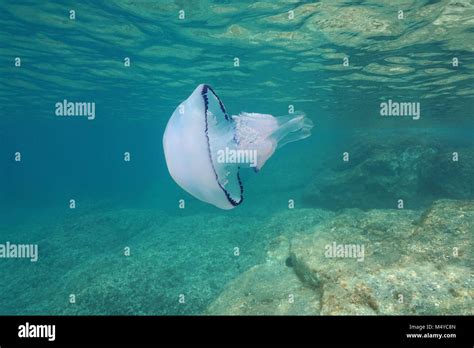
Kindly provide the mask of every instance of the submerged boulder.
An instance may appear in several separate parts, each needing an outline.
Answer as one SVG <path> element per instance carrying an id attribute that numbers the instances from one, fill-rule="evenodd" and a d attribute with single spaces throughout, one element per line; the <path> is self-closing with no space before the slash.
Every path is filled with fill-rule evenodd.
<path id="1" fill-rule="evenodd" d="M 319 295 L 300 281 L 288 263 L 289 243 L 287 237 L 281 236 L 273 241 L 265 263 L 253 267 L 229 283 L 221 295 L 210 305 L 205 314 L 218 315 L 314 315 L 320 312 Z"/>
<path id="2" fill-rule="evenodd" d="M 435 200 L 444 198 L 455 199 L 474 199 L 474 148 L 472 141 L 460 139 L 448 141 L 445 137 L 429 133 L 416 135 L 407 133 L 401 134 L 374 135 L 366 133 L 357 133 L 348 143 L 344 150 L 348 156 L 348 160 L 343 161 L 342 152 L 328 159 L 324 165 L 307 185 L 303 198 L 305 205 L 335 210 L 346 208 L 372 209 L 377 208 L 396 208 L 399 199 L 404 200 L 405 208 L 416 209 L 425 208 Z"/>
<path id="3" fill-rule="evenodd" d="M 288 247 L 279 247 L 276 259 L 273 255 L 263 264 L 254 267 L 231 282 L 217 300 L 206 311 L 212 314 L 306 314 L 339 315 L 459 314 L 464 315 L 473 314 L 474 283 L 469 276 L 473 263 L 470 247 L 474 233 L 474 201 L 439 200 L 423 213 L 407 210 L 373 210 L 366 212 L 356 209 L 346 210 L 295 236 L 288 242 L 282 236 L 283 244 L 288 243 Z M 296 302 L 288 303 L 289 293 L 295 294 Z"/>

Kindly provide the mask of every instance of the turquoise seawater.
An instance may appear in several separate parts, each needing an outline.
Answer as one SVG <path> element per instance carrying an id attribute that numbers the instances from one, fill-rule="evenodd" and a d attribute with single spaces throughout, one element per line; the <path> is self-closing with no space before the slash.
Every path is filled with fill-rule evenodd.
<path id="1" fill-rule="evenodd" d="M 409 289 L 392 288 L 394 301 L 402 290 L 411 301 L 409 309 L 392 310 L 379 296 L 375 280 L 380 273 L 370 274 L 367 285 L 381 305 L 371 306 L 375 314 L 451 314 L 472 312 L 472 280 L 467 279 L 472 263 L 474 176 L 474 2 L 469 0 L 328 1 L 157 1 L 153 0 L 69 1 L 16 1 L 0 0 L 0 243 L 33 244 L 38 246 L 38 260 L 0 257 L 0 314 L 285 314 L 365 314 L 357 300 L 344 310 L 324 312 L 322 303 L 312 312 L 302 308 L 284 311 L 276 304 L 296 289 L 285 288 L 285 276 L 244 277 L 275 254 L 275 240 L 287 238 L 290 250 L 282 250 L 284 271 L 294 272 L 304 288 L 322 291 L 319 284 L 306 283 L 298 265 L 311 263 L 300 249 L 290 249 L 302 240 L 300 235 L 317 237 L 322 222 L 332 221 L 347 243 L 360 243 L 346 236 L 357 220 L 360 234 L 369 233 L 363 243 L 371 256 L 370 265 L 385 266 L 387 253 L 377 253 L 380 243 L 400 239 L 394 220 L 383 214 L 410 211 L 407 218 L 437 241 L 433 256 L 419 261 L 421 265 L 435 264 L 454 247 L 461 250 L 458 263 L 447 265 L 445 276 L 465 273 L 466 279 L 453 280 L 453 290 L 423 278 Z M 315 124 L 310 137 L 277 150 L 259 173 L 244 173 L 244 202 L 233 210 L 222 210 L 193 198 L 173 181 L 165 164 L 162 139 L 167 122 L 177 106 L 201 83 L 210 84 L 232 116 L 245 111 L 287 116 L 291 109 L 304 112 Z M 56 116 L 56 103 L 65 101 L 95 103 L 95 118 Z M 388 102 L 419 104 L 420 116 L 381 116 L 381 103 Z M 439 285 L 443 296 L 417 307 L 415 299 Z M 434 202 L 448 198 L 456 208 L 437 210 Z M 243 286 L 242 297 L 221 296 L 225 290 Z M 282 291 L 254 297 L 265 285 Z M 247 312 L 239 312 L 235 301 L 245 301 Z M 449 216 L 431 216 L 438 211 L 453 211 Z M 309 254 L 324 252 L 308 244 Z M 222 306 L 209 308 L 218 298 Z M 420 274 L 424 270 L 399 269 Z M 130 153 L 130 161 L 124 161 L 124 152 Z M 247 292 L 253 301 L 241 300 Z"/>

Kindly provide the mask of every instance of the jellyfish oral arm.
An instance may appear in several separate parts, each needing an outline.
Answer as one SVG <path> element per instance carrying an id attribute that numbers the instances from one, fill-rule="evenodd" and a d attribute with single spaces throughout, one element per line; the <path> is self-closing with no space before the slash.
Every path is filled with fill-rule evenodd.
<path id="1" fill-rule="evenodd" d="M 277 117 L 268 114 L 250 113 L 243 112 L 239 115 L 231 116 L 235 123 L 235 136 L 237 144 L 237 151 L 255 152 L 257 165 L 255 167 L 257 171 L 261 169 L 266 162 L 274 153 L 277 149 L 291 142 L 303 139 L 310 135 L 310 131 L 313 126 L 311 120 L 307 119 L 303 113 L 293 115 Z"/>

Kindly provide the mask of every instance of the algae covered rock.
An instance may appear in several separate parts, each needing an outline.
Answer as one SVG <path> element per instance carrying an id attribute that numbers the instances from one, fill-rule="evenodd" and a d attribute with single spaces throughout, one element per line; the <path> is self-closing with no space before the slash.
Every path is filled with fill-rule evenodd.
<path id="1" fill-rule="evenodd" d="M 272 242 L 272 247 L 268 252 L 268 257 L 265 263 L 257 265 L 245 272 L 228 284 L 223 292 L 207 309 L 206 314 L 217 315 L 314 315 L 319 313 L 319 299 L 318 294 L 301 282 L 288 265 L 289 241 L 283 236 Z"/>
<path id="2" fill-rule="evenodd" d="M 474 283 L 471 275 L 473 264 L 471 246 L 474 233 L 474 201 L 439 200 L 424 212 L 405 210 L 373 210 L 366 212 L 356 209 L 348 209 L 295 236 L 288 243 L 286 236 L 276 239 L 265 263 L 254 267 L 230 283 L 221 295 L 207 310 L 212 314 L 299 314 L 350 315 L 473 314 Z M 295 303 L 288 304 L 288 293 L 295 293 Z"/>
<path id="3" fill-rule="evenodd" d="M 472 249 L 472 245 L 474 234 L 474 203 L 469 201 L 439 200 L 435 202 L 422 214 L 417 222 L 417 226 L 410 241 L 410 255 L 419 262 L 424 261 L 430 262 L 436 264 L 439 268 L 449 264 L 469 267 L 473 270 L 474 264 Z"/>
<path id="4" fill-rule="evenodd" d="M 455 199 L 474 199 L 474 148 L 471 141 L 447 141 L 444 137 L 428 133 L 414 137 L 407 134 L 374 135 L 363 133 L 354 135 L 345 148 L 348 157 L 344 162 L 342 153 L 336 157 L 328 158 L 324 166 L 307 185 L 303 198 L 306 205 L 329 209 L 352 208 L 368 209 L 379 208 L 396 208 L 398 199 L 405 200 L 405 208 L 414 209 L 425 208 L 435 200 L 444 198 Z"/>
<path id="5" fill-rule="evenodd" d="M 300 282 L 294 273 L 289 269 L 268 264 L 262 264 L 254 267 L 249 270 L 230 283 L 221 295 L 209 307 L 206 314 L 219 315 L 315 315 L 319 313 L 319 295 Z"/>
<path id="6" fill-rule="evenodd" d="M 473 281 L 468 275 L 472 266 L 472 255 L 468 254 L 474 231 L 474 203 L 443 200 L 436 202 L 420 217 L 415 212 L 403 211 L 373 211 L 363 214 L 347 211 L 326 224 L 321 225 L 313 234 L 299 236 L 292 241 L 291 254 L 295 270 L 303 282 L 313 284 L 321 296 L 321 314 L 472 314 Z M 326 252 L 332 245 L 343 246 L 355 246 L 364 251 L 362 255 L 350 255 L 343 249 L 340 254 Z M 338 223 L 350 217 L 353 224 Z"/>

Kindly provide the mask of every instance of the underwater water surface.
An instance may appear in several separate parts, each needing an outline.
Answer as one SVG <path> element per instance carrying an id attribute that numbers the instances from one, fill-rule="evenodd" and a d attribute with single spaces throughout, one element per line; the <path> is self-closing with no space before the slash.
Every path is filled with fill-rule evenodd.
<path id="1" fill-rule="evenodd" d="M 169 315 L 224 314 L 295 315 L 398 314 L 473 314 L 474 158 L 474 2 L 469 0 L 328 1 L 160 1 L 144 0 L 82 1 L 1 1 L 0 9 L 0 315 L 50 314 Z M 244 201 L 232 210 L 222 210 L 188 195 L 170 176 L 163 152 L 163 135 L 170 116 L 199 84 L 209 84 L 223 102 L 229 115 L 252 112 L 282 116 L 302 111 L 313 124 L 310 137 L 278 148 L 258 174 L 249 169 L 243 173 Z M 94 117 L 58 117 L 56 104 L 65 101 L 95 104 Z M 11 244 L 37 246 L 37 259 L 17 257 L 8 252 Z"/>

